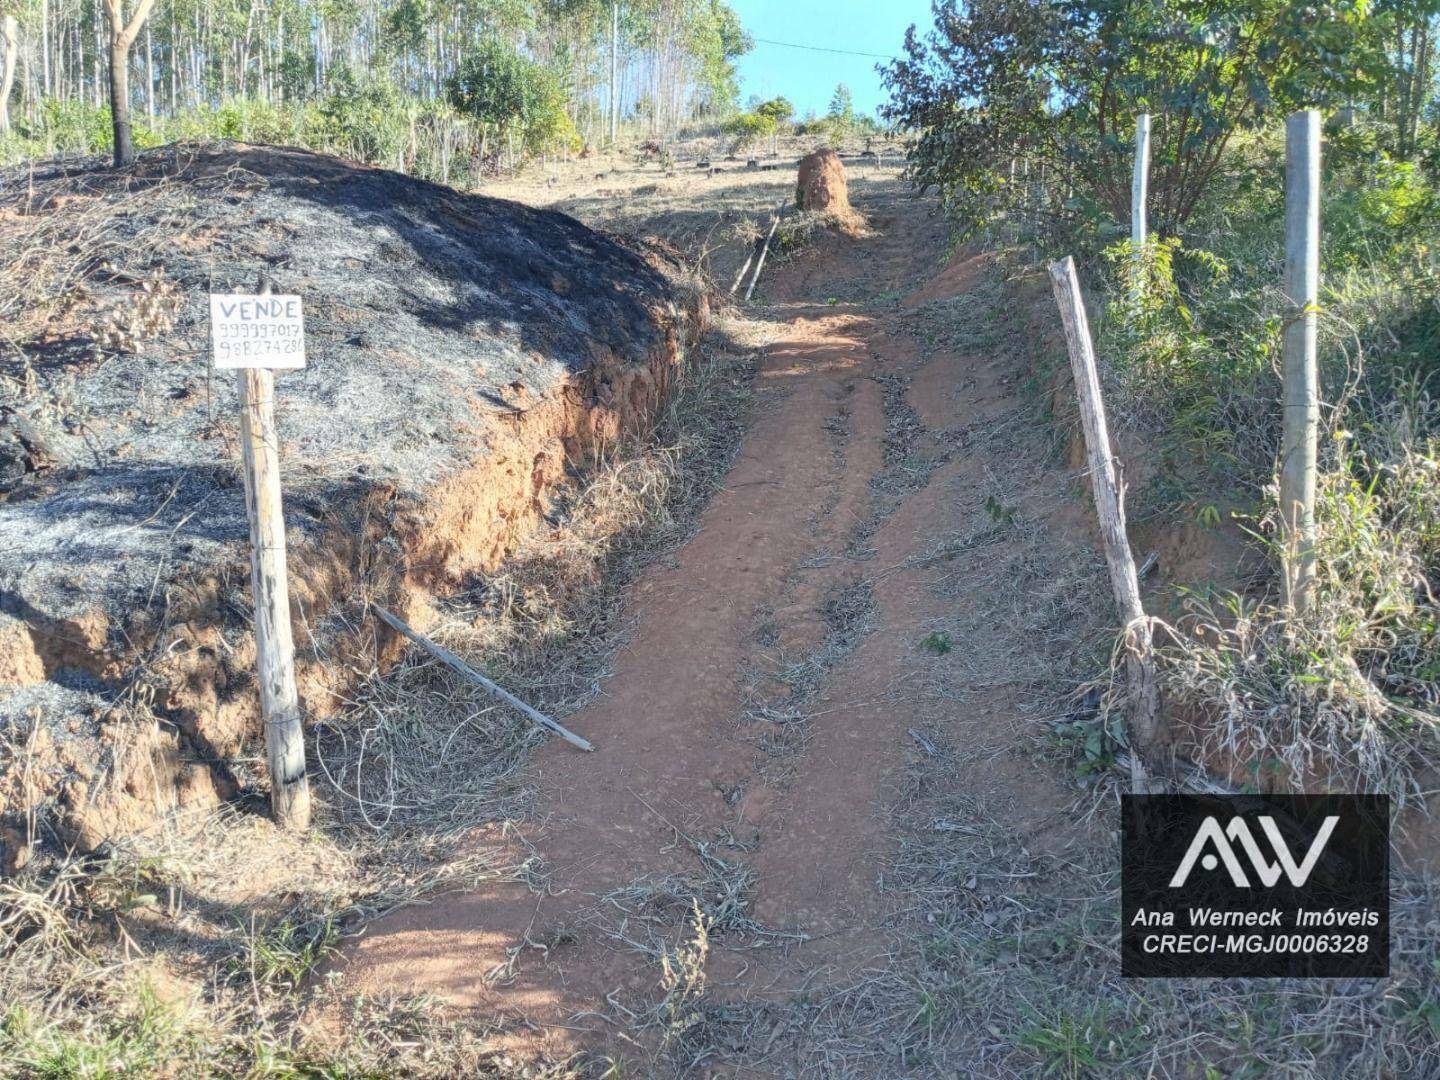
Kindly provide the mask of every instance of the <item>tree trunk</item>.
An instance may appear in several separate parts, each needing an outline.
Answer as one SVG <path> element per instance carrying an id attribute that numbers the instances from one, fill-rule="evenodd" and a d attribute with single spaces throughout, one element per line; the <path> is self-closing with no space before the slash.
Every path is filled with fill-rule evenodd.
<path id="1" fill-rule="evenodd" d="M 14 81 L 17 58 L 17 26 L 15 17 L 7 14 L 0 25 L 0 41 L 4 41 L 0 54 L 0 65 L 4 66 L 0 73 L 0 133 L 10 132 L 9 99 Z"/>
<path id="2" fill-rule="evenodd" d="M 170 112 L 172 117 L 178 115 L 179 111 L 178 84 L 178 36 L 173 4 L 170 15 L 168 57 Z"/>
<path id="3" fill-rule="evenodd" d="M 41 9 L 41 51 L 44 95 L 49 96 L 53 94 L 51 72 L 49 24 L 49 9 L 48 0 L 42 0 Z"/>
<path id="4" fill-rule="evenodd" d="M 91 59 L 91 95 L 95 104 L 98 108 L 103 105 L 104 96 L 102 70 L 102 56 L 104 39 L 103 16 L 97 13 L 92 42 L 93 48 Z"/>
<path id="5" fill-rule="evenodd" d="M 114 164 L 119 168 L 133 163 L 135 156 L 131 130 L 128 76 L 128 63 L 130 50 L 147 18 L 155 0 L 139 0 L 128 24 L 124 18 L 123 0 L 104 0 L 105 17 L 109 25 L 110 80 L 110 97 L 114 136 Z"/>
<path id="6" fill-rule="evenodd" d="M 618 0 L 612 0 L 611 13 L 610 97 L 609 104 L 609 144 L 613 148 L 617 140 L 619 108 L 618 87 L 618 57 L 619 21 Z"/>
<path id="7" fill-rule="evenodd" d="M 110 93 L 114 138 L 114 163 L 117 168 L 132 164 L 135 158 L 130 119 L 128 77 L 128 46 L 118 42 L 110 48 Z"/>
<path id="8" fill-rule="evenodd" d="M 145 65 L 146 87 L 146 105 L 148 119 L 153 122 L 155 114 L 154 63 L 151 27 L 147 24 L 145 32 Z"/>

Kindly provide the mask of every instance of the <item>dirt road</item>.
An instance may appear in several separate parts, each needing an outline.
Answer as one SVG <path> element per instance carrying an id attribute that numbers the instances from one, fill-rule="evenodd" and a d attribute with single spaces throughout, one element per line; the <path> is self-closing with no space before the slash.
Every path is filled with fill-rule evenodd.
<path id="1" fill-rule="evenodd" d="M 962 919 L 987 934 L 1015 918 L 1025 887 L 990 895 L 1000 877 L 1036 878 L 1035 859 L 1062 861 L 1096 837 L 1068 811 L 1075 793 L 1029 757 L 1045 714 L 1083 670 L 1075 650 L 1103 601 L 1103 580 L 1063 467 L 1048 450 L 1033 396 L 1023 395 L 1024 345 L 1004 306 L 997 268 L 981 257 L 948 261 L 944 225 L 924 204 L 876 193 L 856 200 L 872 226 L 864 238 L 829 235 L 767 276 L 757 318 L 770 321 L 748 433 L 727 481 L 690 543 L 643 575 L 627 600 L 637 622 L 601 698 L 566 721 L 600 747 L 588 756 L 554 740 L 529 765 L 543 813 L 524 835 L 542 866 L 543 889 L 503 883 L 380 919 L 350 951 L 343 975 L 350 990 L 371 994 L 429 992 L 499 1019 L 495 1044 L 524 1057 L 591 1053 L 683 1072 L 706 1064 L 744 1066 L 758 1075 L 838 1067 L 883 1074 L 911 1060 L 943 1061 L 971 1036 L 917 1027 L 905 980 L 936 921 Z M 981 854 L 999 820 L 1005 835 Z"/>

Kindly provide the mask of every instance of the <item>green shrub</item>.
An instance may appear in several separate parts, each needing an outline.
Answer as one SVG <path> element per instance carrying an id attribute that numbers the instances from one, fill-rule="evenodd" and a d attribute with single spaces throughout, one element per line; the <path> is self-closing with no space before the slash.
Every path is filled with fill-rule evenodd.
<path id="1" fill-rule="evenodd" d="M 544 152 L 561 145 L 578 147 L 580 139 L 565 109 L 564 87 L 555 73 L 526 56 L 507 43 L 494 37 L 481 40 L 446 83 L 448 103 L 458 112 L 479 125 L 485 145 L 499 137 L 512 149 L 516 145 L 529 152 Z"/>
<path id="2" fill-rule="evenodd" d="M 1415 237 L 1435 222 L 1440 207 L 1435 190 L 1415 162 L 1395 162 L 1382 154 L 1375 162 L 1353 179 L 1332 186 L 1339 188 L 1325 203 L 1326 262 L 1332 266 L 1357 267 L 1377 260 L 1404 259 L 1413 248 Z"/>
<path id="3" fill-rule="evenodd" d="M 757 105 L 753 111 L 753 115 L 769 118 L 777 128 L 783 128 L 792 122 L 794 115 L 794 105 L 786 98 L 781 96 L 769 100 Z"/>
<path id="4" fill-rule="evenodd" d="M 726 120 L 722 126 L 722 131 L 736 140 L 737 147 L 742 148 L 750 146 L 777 131 L 777 122 L 773 116 L 756 112 L 738 114 Z"/>
<path id="5" fill-rule="evenodd" d="M 428 101 L 420 104 L 413 112 L 414 142 L 414 156 L 405 163 L 407 171 L 441 183 L 449 184 L 465 174 L 473 154 L 479 149 L 481 134 L 477 126 L 444 101 Z"/>
<path id="6" fill-rule="evenodd" d="M 1237 486 L 1256 499 L 1270 479 L 1278 440 L 1279 349 L 1288 306 L 1280 290 L 1283 268 L 1283 165 L 1275 132 L 1237 146 L 1187 233 L 1204 244 L 1155 237 L 1138 256 L 1128 242 L 1112 245 L 1103 252 L 1101 284 L 1106 303 L 1097 324 L 1097 349 L 1116 379 L 1120 410 L 1154 432 L 1166 464 L 1160 479 L 1172 504 Z M 1440 338 L 1440 314 L 1433 299 L 1440 290 L 1440 267 L 1433 258 L 1440 220 L 1435 185 L 1421 169 L 1377 154 L 1344 157 L 1324 178 L 1320 359 L 1324 400 L 1364 412 L 1385 408 L 1392 387 L 1432 364 Z M 1330 425 L 1357 426 L 1357 416 L 1329 415 Z"/>
<path id="7" fill-rule="evenodd" d="M 113 146 L 113 126 L 109 108 L 95 106 L 79 100 L 64 100 L 49 98 L 43 102 L 40 112 L 40 123 L 32 138 L 44 146 L 48 152 L 62 154 L 96 154 L 109 152 Z"/>
<path id="8" fill-rule="evenodd" d="M 1392 161 L 1380 143 L 1363 135 L 1343 136 L 1324 177 L 1319 345 L 1322 435 L 1317 513 L 1319 572 L 1314 603 L 1302 619 L 1283 611 L 1260 581 L 1243 596 L 1182 595 L 1185 609 L 1163 653 L 1162 678 L 1178 711 L 1196 718 L 1202 759 L 1240 764 L 1255 788 L 1384 790 L 1398 796 L 1418 792 L 1416 777 L 1440 757 L 1440 409 L 1431 402 L 1440 344 L 1440 222 L 1435 181 L 1418 165 Z M 1098 319 L 1097 347 L 1111 373 L 1117 417 L 1147 433 L 1161 458 L 1146 509 L 1190 518 L 1195 505 L 1254 506 L 1239 518 L 1279 565 L 1273 484 L 1281 416 L 1279 368 L 1283 326 L 1291 307 L 1283 295 L 1283 161 L 1277 131 L 1237 145 L 1198 210 L 1187 241 L 1158 237 L 1137 252 L 1128 242 L 1108 247 L 1099 270 L 1105 309 Z"/>
<path id="9" fill-rule="evenodd" d="M 326 93 L 306 115 L 303 136 L 307 145 L 328 149 L 363 162 L 399 166 L 409 130 L 408 113 L 403 99 L 392 83 L 378 78 L 358 78 L 348 68 L 340 67 L 333 74 Z"/>
<path id="10" fill-rule="evenodd" d="M 1225 760 L 1249 763 L 1251 785 L 1258 790 L 1377 790 L 1401 797 L 1422 793 L 1417 777 L 1440 762 L 1440 490 L 1440 439 L 1406 440 L 1389 462 L 1341 448 L 1336 464 L 1321 477 L 1317 502 L 1319 573 L 1312 609 L 1296 619 L 1265 603 L 1227 594 L 1216 603 L 1194 597 L 1162 653 L 1161 675 L 1173 704 L 1209 721 L 1199 728 L 1201 743 Z M 1415 417 L 1396 416 L 1400 428 L 1414 427 Z"/>

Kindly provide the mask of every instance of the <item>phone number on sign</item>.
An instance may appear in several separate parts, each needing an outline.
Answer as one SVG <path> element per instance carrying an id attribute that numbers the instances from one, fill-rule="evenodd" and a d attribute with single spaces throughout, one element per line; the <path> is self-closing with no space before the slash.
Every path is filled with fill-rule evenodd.
<path id="1" fill-rule="evenodd" d="M 303 335 L 301 326 L 294 323 L 221 323 L 215 326 L 215 336 L 218 341 L 263 340 L 300 340 Z"/>
<path id="2" fill-rule="evenodd" d="M 1167 954 L 1176 955 L 1218 953 L 1262 954 L 1285 953 L 1305 954 L 1320 953 L 1360 954 L 1370 950 L 1370 936 L 1365 934 L 1343 935 L 1317 935 L 1285 934 L 1270 936 L 1265 935 L 1213 934 L 1151 934 L 1142 939 L 1142 949 L 1149 954 Z"/>
<path id="3" fill-rule="evenodd" d="M 283 357 L 297 355 L 303 351 L 303 340 L 298 336 L 287 336 L 283 337 L 265 338 L 255 338 L 247 340 L 217 340 L 217 351 L 221 359 L 240 358 Z"/>

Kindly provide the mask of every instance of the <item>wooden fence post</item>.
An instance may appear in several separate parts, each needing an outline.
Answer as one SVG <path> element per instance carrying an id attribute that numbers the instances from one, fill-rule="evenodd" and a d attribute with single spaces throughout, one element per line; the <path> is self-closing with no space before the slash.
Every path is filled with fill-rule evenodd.
<path id="1" fill-rule="evenodd" d="M 1311 605 L 1316 568 L 1314 507 L 1316 495 L 1319 407 L 1317 356 L 1317 325 L 1319 268 L 1321 121 L 1319 111 L 1311 109 L 1291 114 L 1286 123 L 1286 253 L 1284 293 L 1292 305 L 1285 324 L 1283 343 L 1283 418 L 1279 506 L 1282 526 L 1284 603 L 1291 612 L 1301 614 Z"/>
<path id="2" fill-rule="evenodd" d="M 1092 487 L 1114 598 L 1124 628 L 1128 691 L 1127 728 L 1131 746 L 1132 780 L 1136 793 L 1148 793 L 1149 783 L 1141 758 L 1147 758 L 1159 738 L 1159 694 L 1154 662 L 1151 624 L 1142 607 L 1138 576 L 1126 533 L 1123 484 L 1117 473 L 1087 319 L 1073 260 L 1069 256 L 1048 266 L 1060 312 L 1078 396 Z"/>
<path id="3" fill-rule="evenodd" d="M 259 691 L 270 780 L 273 818 L 285 828 L 308 829 L 311 811 L 303 736 L 294 669 L 294 652 L 288 595 L 286 541 L 278 458 L 278 434 L 274 413 L 274 371 L 268 368 L 248 367 L 236 371 L 242 403 L 241 428 L 244 479 L 250 530 L 252 583 Z M 263 297 L 271 294 L 269 282 L 262 277 L 258 291 Z"/>
<path id="4" fill-rule="evenodd" d="M 1134 250 L 1135 274 L 1132 290 L 1132 299 L 1137 302 L 1143 298 L 1145 286 L 1143 271 L 1145 257 L 1144 248 L 1148 237 L 1147 210 L 1151 131 L 1151 117 L 1147 112 L 1137 116 L 1132 184 L 1131 217 L 1131 242 Z"/>

